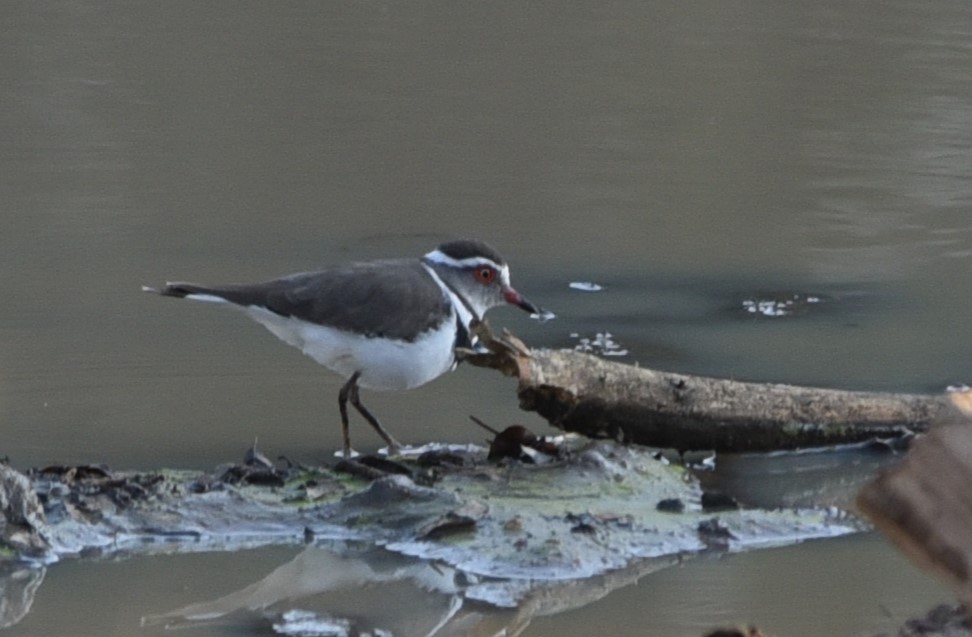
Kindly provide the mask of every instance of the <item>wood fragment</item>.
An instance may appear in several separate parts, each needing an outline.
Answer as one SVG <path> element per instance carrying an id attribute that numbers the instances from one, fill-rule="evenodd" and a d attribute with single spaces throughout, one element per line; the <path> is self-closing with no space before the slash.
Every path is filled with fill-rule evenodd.
<path id="1" fill-rule="evenodd" d="M 952 394 L 952 402 L 957 409 L 950 418 L 934 425 L 928 434 L 917 440 L 901 463 L 883 473 L 860 491 L 857 501 L 859 507 L 889 539 L 917 564 L 940 578 L 953 588 L 959 601 L 968 609 L 972 607 L 972 493 L 972 421 L 972 393 Z"/>

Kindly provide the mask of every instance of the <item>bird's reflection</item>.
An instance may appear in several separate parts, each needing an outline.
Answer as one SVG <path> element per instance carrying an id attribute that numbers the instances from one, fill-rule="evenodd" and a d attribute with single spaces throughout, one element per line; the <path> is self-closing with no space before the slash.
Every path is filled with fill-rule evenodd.
<path id="1" fill-rule="evenodd" d="M 555 614 L 591 603 L 617 588 L 636 582 L 640 577 L 678 562 L 679 558 L 651 559 L 609 574 L 577 581 L 539 583 L 530 581 L 483 579 L 441 564 L 404 557 L 382 549 L 344 542 L 332 542 L 309 547 L 262 579 L 242 589 L 214 600 L 200 602 L 166 613 L 143 618 L 143 625 L 164 625 L 169 628 L 184 627 L 211 622 L 240 623 L 268 623 L 276 634 L 381 635 L 447 637 L 454 636 L 519 635 L 534 617 Z"/>

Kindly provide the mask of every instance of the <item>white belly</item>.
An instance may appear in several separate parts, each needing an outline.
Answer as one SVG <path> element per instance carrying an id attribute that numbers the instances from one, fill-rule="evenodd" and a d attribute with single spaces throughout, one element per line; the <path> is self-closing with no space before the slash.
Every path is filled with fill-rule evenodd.
<path id="1" fill-rule="evenodd" d="M 379 390 L 402 390 L 417 387 L 452 369 L 454 364 L 455 318 L 444 321 L 439 329 L 426 332 L 413 342 L 373 339 L 324 326 L 317 325 L 282 316 L 260 307 L 252 306 L 244 308 L 246 313 L 263 325 L 280 339 L 296 347 L 322 365 L 346 377 L 361 371 L 358 383 L 361 387 Z"/>

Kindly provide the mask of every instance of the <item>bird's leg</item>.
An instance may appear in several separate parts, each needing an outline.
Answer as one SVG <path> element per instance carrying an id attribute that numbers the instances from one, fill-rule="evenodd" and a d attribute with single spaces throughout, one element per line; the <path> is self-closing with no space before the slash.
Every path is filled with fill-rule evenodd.
<path id="1" fill-rule="evenodd" d="M 351 448 L 349 430 L 349 421 L 347 413 L 347 403 L 349 393 L 354 386 L 355 396 L 357 393 L 357 387 L 356 382 L 360 373 L 356 372 L 340 390 L 338 398 L 341 418 L 343 441 L 343 455 L 345 459 L 350 459 L 351 455 Z"/>
<path id="2" fill-rule="evenodd" d="M 349 401 L 375 430 L 388 446 L 390 454 L 397 454 L 402 446 L 384 428 L 376 417 L 370 413 L 360 400 L 357 382 L 361 372 L 355 372 L 342 389 L 339 395 L 342 411 L 342 424 L 345 437 L 345 455 L 348 456 L 350 452 L 350 443 L 347 431 L 347 422 L 345 401 Z"/>
<path id="3" fill-rule="evenodd" d="M 361 403 L 357 384 L 353 384 L 349 398 L 351 403 L 375 430 L 388 446 L 390 456 L 398 454 L 402 445 L 389 434 L 383 427 L 378 419 L 368 411 L 368 409 Z"/>

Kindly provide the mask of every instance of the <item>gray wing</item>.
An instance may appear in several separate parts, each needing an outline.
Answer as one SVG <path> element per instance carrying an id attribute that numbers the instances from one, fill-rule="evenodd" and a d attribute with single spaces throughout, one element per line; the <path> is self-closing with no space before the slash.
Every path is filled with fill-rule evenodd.
<path id="1" fill-rule="evenodd" d="M 247 285 L 203 286 L 184 283 L 172 283 L 157 292 L 167 296 L 213 295 L 242 306 L 262 307 L 282 316 L 293 317 L 313 323 L 366 334 L 408 340 L 425 331 L 439 326 L 450 313 L 450 301 L 417 259 L 389 261 L 351 264 L 316 272 L 300 273 L 262 283 Z"/>

